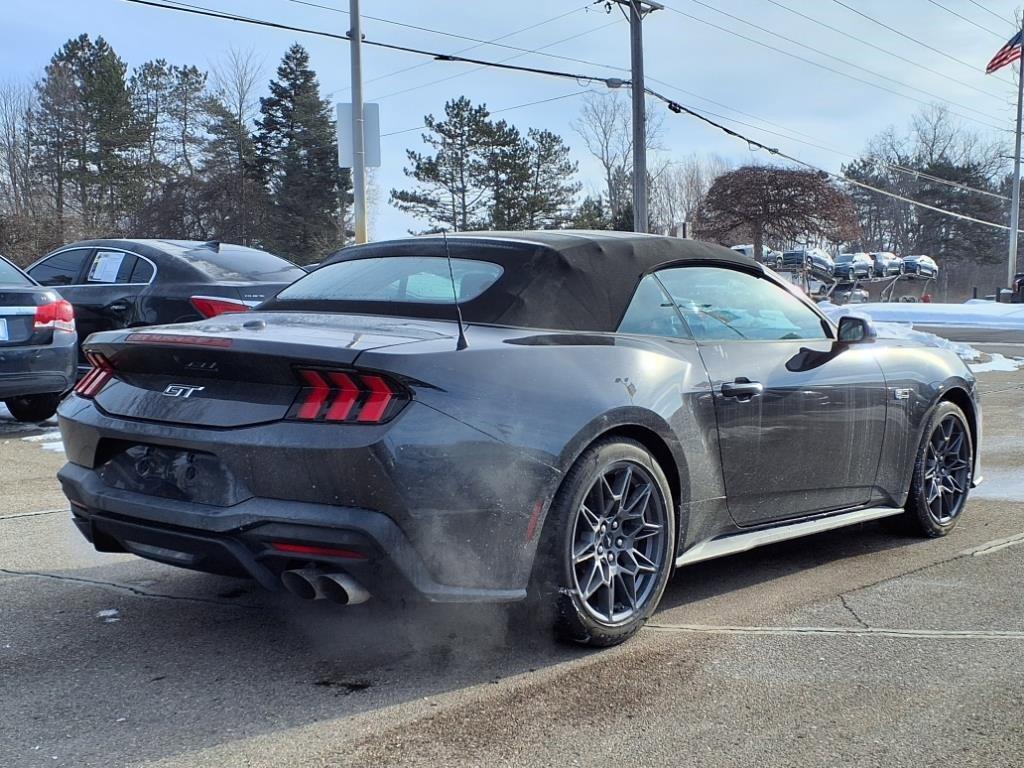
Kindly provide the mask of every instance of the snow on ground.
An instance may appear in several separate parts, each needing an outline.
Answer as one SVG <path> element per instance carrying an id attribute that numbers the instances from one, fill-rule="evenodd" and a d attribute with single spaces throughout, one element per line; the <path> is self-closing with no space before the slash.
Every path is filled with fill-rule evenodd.
<path id="1" fill-rule="evenodd" d="M 880 321 L 873 312 L 865 311 L 866 307 L 884 307 L 889 305 L 880 304 L 836 305 L 829 302 L 822 302 L 817 306 L 834 320 L 846 315 L 865 316 L 871 319 L 879 338 L 908 341 L 917 344 L 951 350 L 968 363 L 974 363 L 982 358 L 982 353 L 966 344 L 951 341 L 933 333 L 916 330 L 911 322 Z"/>
<path id="2" fill-rule="evenodd" d="M 41 447 L 45 450 L 59 453 L 63 453 L 64 449 L 60 431 L 56 429 L 52 429 L 42 433 L 21 438 L 23 441 L 41 443 Z"/>
<path id="3" fill-rule="evenodd" d="M 989 362 L 981 363 L 973 363 L 970 367 L 975 373 L 995 371 L 1002 372 L 1014 372 L 1024 367 L 1024 358 L 1008 358 L 998 353 L 991 353 Z"/>
<path id="4" fill-rule="evenodd" d="M 947 325 L 952 326 L 1024 331 L 1024 304 L 1010 304 L 987 301 L 972 301 L 962 304 L 922 303 L 903 303 L 899 302 L 883 303 L 867 303 L 856 305 L 857 311 L 862 312 L 879 322 L 911 323 L 933 327 Z M 836 306 L 822 302 L 822 308 Z"/>

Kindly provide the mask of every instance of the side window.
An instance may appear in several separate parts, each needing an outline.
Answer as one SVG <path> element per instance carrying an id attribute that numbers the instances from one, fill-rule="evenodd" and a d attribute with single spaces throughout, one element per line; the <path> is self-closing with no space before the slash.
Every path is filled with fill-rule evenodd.
<path id="1" fill-rule="evenodd" d="M 124 284 L 130 282 L 131 275 L 137 261 L 137 256 L 120 251 L 110 251 L 98 250 L 90 267 L 87 279 L 88 284 L 101 283 L 105 284 L 116 283 Z"/>
<path id="2" fill-rule="evenodd" d="M 702 341 L 755 340 L 813 340 L 829 338 L 818 315 L 790 292 L 768 280 L 737 270 L 719 267 L 695 267 L 669 268 L 658 273 L 659 278 L 678 306 L 695 338 Z"/>
<path id="3" fill-rule="evenodd" d="M 138 258 L 129 278 L 129 282 L 138 284 L 145 283 L 149 283 L 153 278 L 155 271 L 153 265 L 144 258 Z"/>
<path id="4" fill-rule="evenodd" d="M 641 280 L 618 328 L 619 333 L 642 334 L 678 338 L 692 338 L 670 300 L 653 275 L 648 275 Z"/>
<path id="5" fill-rule="evenodd" d="M 29 274 L 39 283 L 46 286 L 59 286 L 70 285 L 78 282 L 78 278 L 84 264 L 90 253 L 90 249 L 71 249 L 53 255 L 37 264 L 29 270 Z"/>

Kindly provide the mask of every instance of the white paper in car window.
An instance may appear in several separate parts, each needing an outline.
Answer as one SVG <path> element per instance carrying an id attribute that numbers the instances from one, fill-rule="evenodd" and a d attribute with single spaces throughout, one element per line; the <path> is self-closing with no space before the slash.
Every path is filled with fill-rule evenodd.
<path id="1" fill-rule="evenodd" d="M 94 282 L 113 283 L 117 281 L 117 276 L 124 259 L 125 254 L 121 252 L 99 252 L 96 256 L 90 271 L 89 278 L 89 282 Z"/>

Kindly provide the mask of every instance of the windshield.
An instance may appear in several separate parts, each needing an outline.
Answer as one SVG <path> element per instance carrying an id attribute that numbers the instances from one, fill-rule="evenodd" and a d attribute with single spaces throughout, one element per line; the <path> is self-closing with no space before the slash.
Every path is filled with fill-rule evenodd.
<path id="1" fill-rule="evenodd" d="M 392 256 L 343 261 L 321 267 L 278 294 L 278 300 L 304 300 L 371 301 L 405 303 L 451 304 L 457 294 L 459 303 L 477 298 L 502 275 L 502 267 L 494 263 L 465 259 L 451 259 L 452 274 L 450 274 L 448 260 L 442 257 Z M 455 284 L 453 292 L 452 273 Z"/>
<path id="2" fill-rule="evenodd" d="M 849 262 L 854 260 L 854 254 L 844 253 L 838 255 L 836 259 L 836 263 L 842 263 Z"/>
<path id="3" fill-rule="evenodd" d="M 198 248 L 182 252 L 180 256 L 213 280 L 248 282 L 266 282 L 291 283 L 306 274 L 302 269 L 284 259 L 261 250 L 239 246 L 229 246 L 221 245 L 217 252 L 212 249 Z"/>
<path id="4" fill-rule="evenodd" d="M 35 284 L 30 279 L 14 266 L 0 256 L 0 285 L 17 286 L 30 286 Z"/>

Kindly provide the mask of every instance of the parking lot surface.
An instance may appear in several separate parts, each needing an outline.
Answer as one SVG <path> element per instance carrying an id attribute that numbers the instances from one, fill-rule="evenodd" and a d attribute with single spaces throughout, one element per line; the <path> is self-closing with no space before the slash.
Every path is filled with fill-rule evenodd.
<path id="1" fill-rule="evenodd" d="M 0 767 L 229 766 L 761 765 L 766 766 L 1020 766 L 1024 761 L 1024 439 L 1024 371 L 979 374 L 985 411 L 984 485 L 973 493 L 963 520 L 951 537 L 928 541 L 899 537 L 878 523 L 837 531 L 679 570 L 649 627 L 617 649 L 594 651 L 553 645 L 545 638 L 509 633 L 502 610 L 485 606 L 390 608 L 373 603 L 346 609 L 263 592 L 247 582 L 182 571 L 127 556 L 96 554 L 71 525 L 54 474 L 64 460 L 54 425 L 26 428 L 0 413 Z"/>

